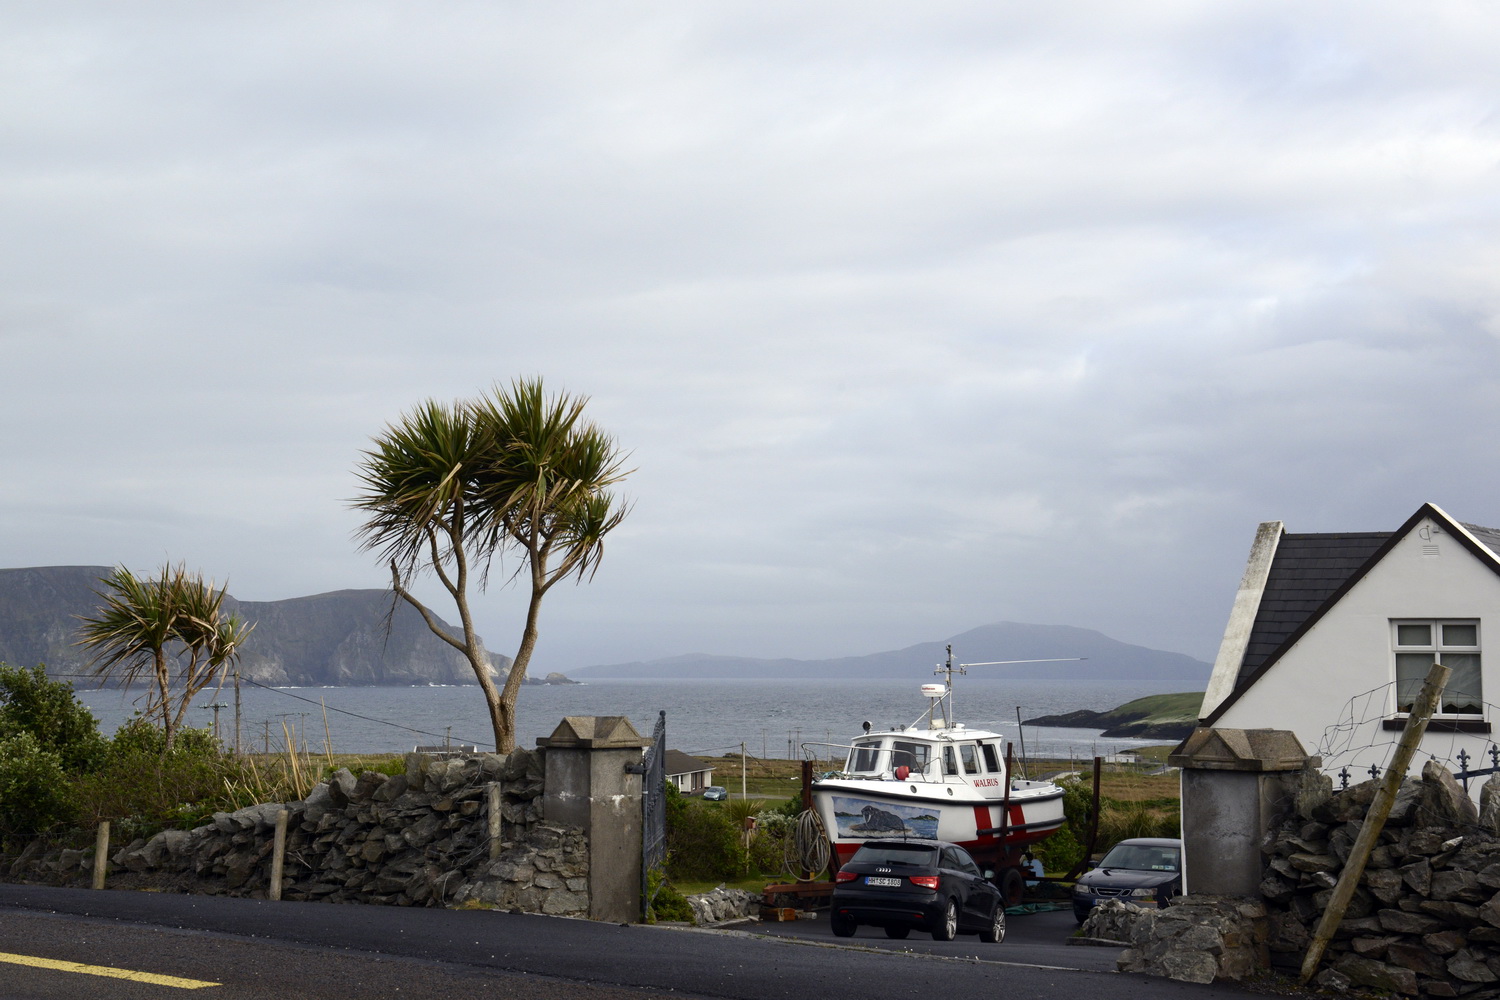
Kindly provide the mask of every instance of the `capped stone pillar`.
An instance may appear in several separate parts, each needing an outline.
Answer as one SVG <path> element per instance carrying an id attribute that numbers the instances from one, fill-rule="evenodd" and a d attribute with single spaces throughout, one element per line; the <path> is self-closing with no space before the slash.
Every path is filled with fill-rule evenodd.
<path id="1" fill-rule="evenodd" d="M 643 750 L 651 741 L 642 738 L 626 716 L 565 716 L 550 737 L 537 739 L 538 746 L 545 749 L 545 790 L 542 810 L 547 821 L 582 828 L 589 844 L 589 918 L 624 923 L 638 921 L 641 912 L 642 824 L 642 777 L 639 771 Z"/>
<path id="2" fill-rule="evenodd" d="M 1261 845 L 1272 824 L 1283 814 L 1296 788 L 1293 779 L 1305 766 L 1320 767 L 1321 758 L 1307 756 L 1295 734 L 1289 731 L 1198 728 L 1168 759 L 1169 765 L 1181 768 L 1181 809 L 1184 846 L 1184 893 L 1258 897 L 1264 872 Z"/>

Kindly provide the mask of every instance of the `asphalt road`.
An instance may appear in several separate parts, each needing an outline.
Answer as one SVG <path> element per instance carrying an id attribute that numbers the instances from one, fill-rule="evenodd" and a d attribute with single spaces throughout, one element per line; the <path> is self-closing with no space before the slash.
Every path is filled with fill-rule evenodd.
<path id="1" fill-rule="evenodd" d="M 896 943 L 877 934 L 838 942 L 820 921 L 755 926 L 754 932 L 618 925 L 523 914 L 241 900 L 228 898 L 0 885 L 0 998 L 155 998 L 192 995 L 229 1000 L 248 998 L 355 1000 L 370 998 L 522 997 L 537 1000 L 619 1000 L 658 997 L 850 1000 L 892 997 L 998 994 L 1011 998 L 1087 997 L 1107 989 L 1113 1000 L 1245 997 L 1237 988 L 1196 986 L 1102 971 L 1078 971 L 1079 965 L 1113 960 L 1113 953 L 1061 945 L 1055 938 L 1058 913 L 1029 927 L 1017 916 L 1005 943 L 985 946 L 970 937 L 939 945 L 913 937 Z M 200 990 L 30 964 L 41 958 L 215 983 Z M 1072 967 L 1020 959 L 1078 956 Z"/>
<path id="2" fill-rule="evenodd" d="M 928 933 L 914 931 L 904 940 L 889 940 L 880 928 L 864 926 L 858 928 L 853 938 L 837 939 L 833 937 L 824 912 L 815 919 L 781 923 L 757 923 L 750 928 L 754 933 L 818 944 L 845 946 L 894 952 L 1095 972 L 1114 972 L 1119 949 L 1068 944 L 1077 926 L 1070 909 L 1008 916 L 1006 939 L 998 944 L 983 944 L 976 936 L 963 935 L 950 942 L 933 941 Z"/>

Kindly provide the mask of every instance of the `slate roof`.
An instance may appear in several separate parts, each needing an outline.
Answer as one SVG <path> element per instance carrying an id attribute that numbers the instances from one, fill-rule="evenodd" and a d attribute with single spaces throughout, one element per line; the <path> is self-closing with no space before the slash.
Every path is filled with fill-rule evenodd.
<path id="1" fill-rule="evenodd" d="M 1282 644 L 1357 573 L 1391 536 L 1392 532 L 1365 532 L 1361 533 L 1284 533 L 1279 542 L 1241 665 L 1236 687 L 1244 685 L 1250 677 Z"/>
<path id="2" fill-rule="evenodd" d="M 669 749 L 665 753 L 663 764 L 668 776 L 704 771 L 713 771 L 714 765 L 680 751 Z"/>
<path id="3" fill-rule="evenodd" d="M 1500 556 L 1500 530 L 1492 528 L 1461 522 L 1463 527 L 1477 538 L 1493 552 Z"/>

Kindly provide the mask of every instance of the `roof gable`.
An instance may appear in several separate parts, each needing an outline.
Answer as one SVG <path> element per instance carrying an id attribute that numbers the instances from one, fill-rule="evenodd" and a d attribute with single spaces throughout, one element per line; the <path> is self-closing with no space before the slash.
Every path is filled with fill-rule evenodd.
<path id="1" fill-rule="evenodd" d="M 1254 684 L 1397 545 L 1419 525 L 1429 518 L 1440 523 L 1466 549 L 1500 577 L 1500 531 L 1457 522 L 1438 506 L 1424 503 L 1396 532 L 1284 534 L 1276 548 L 1232 693 L 1217 705 L 1202 723 L 1210 726 Z"/>

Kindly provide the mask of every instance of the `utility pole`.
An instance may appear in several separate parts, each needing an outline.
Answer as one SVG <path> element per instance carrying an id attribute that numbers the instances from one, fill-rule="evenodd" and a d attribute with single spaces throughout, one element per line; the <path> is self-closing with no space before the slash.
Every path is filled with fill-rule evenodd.
<path id="1" fill-rule="evenodd" d="M 236 756 L 241 753 L 241 700 L 240 677 L 238 669 L 233 672 L 234 686 L 235 732 L 235 742 L 234 747 Z"/>
<path id="2" fill-rule="evenodd" d="M 742 800 L 747 799 L 747 765 L 745 744 L 742 741 L 741 746 L 742 768 Z"/>
<path id="3" fill-rule="evenodd" d="M 220 709 L 230 707 L 226 704 L 216 702 L 204 707 L 213 711 L 213 727 L 215 741 L 217 742 L 219 738 L 219 715 Z"/>

